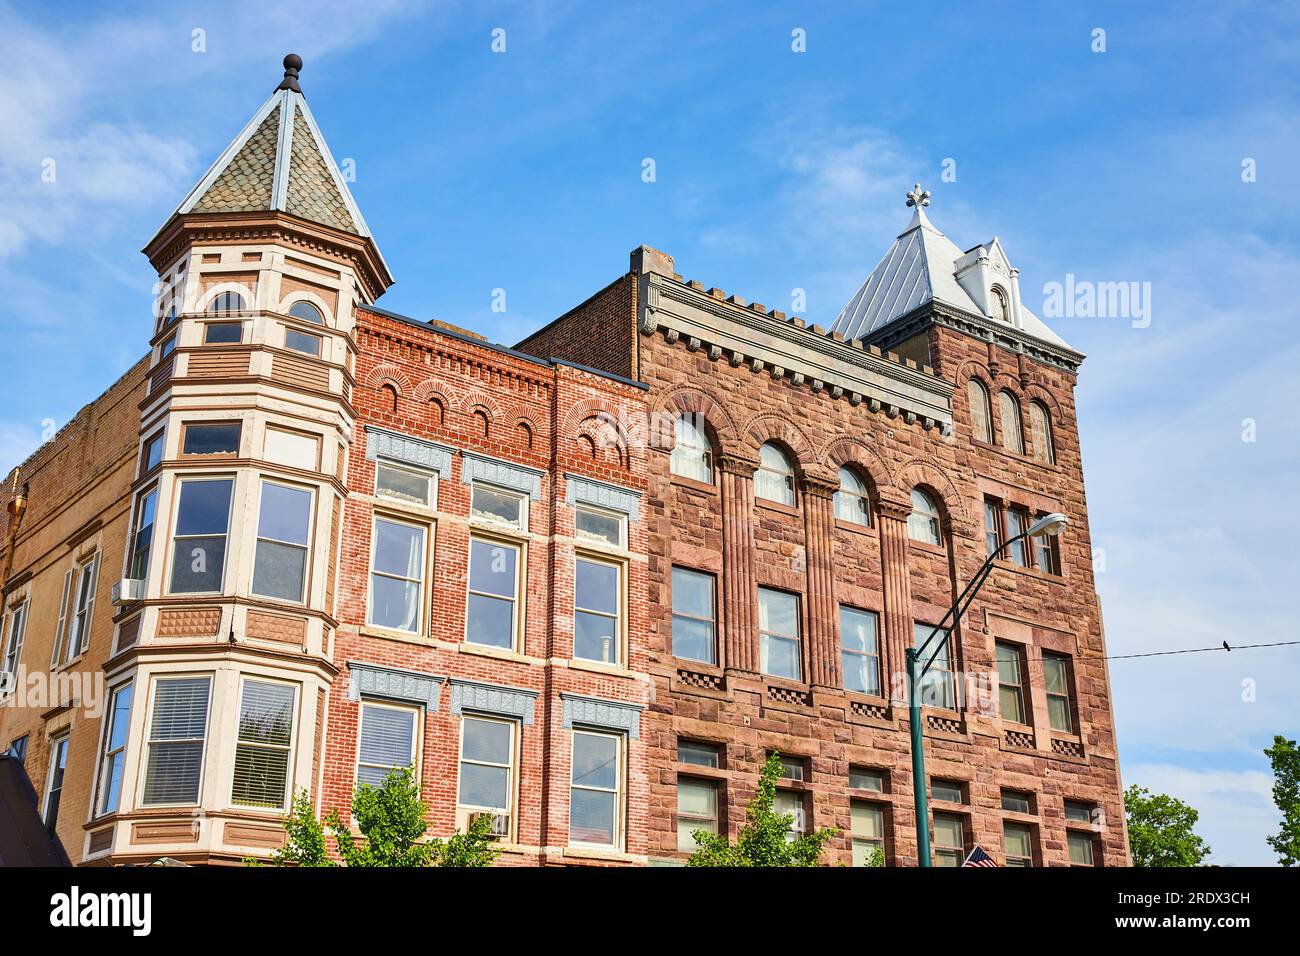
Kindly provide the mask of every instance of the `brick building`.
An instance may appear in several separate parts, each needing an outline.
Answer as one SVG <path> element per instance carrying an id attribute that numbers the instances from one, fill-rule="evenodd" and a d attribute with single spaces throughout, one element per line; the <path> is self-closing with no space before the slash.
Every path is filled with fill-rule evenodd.
<path id="1" fill-rule="evenodd" d="M 299 60 L 287 57 L 285 79 L 145 247 L 162 288 L 148 356 L 8 478 L 5 503 L 26 483 L 26 514 L 7 530 L 1 741 L 22 755 L 45 815 L 74 862 L 109 865 L 164 857 L 222 863 L 271 852 L 291 793 L 305 789 L 321 811 L 348 806 L 354 785 L 413 762 L 438 835 L 490 813 L 507 864 L 671 864 L 684 860 L 692 828 L 738 830 L 763 757 L 779 749 L 788 767 L 780 798 L 801 827 L 839 826 L 831 860 L 860 862 L 877 846 L 891 864 L 916 864 L 904 688 L 895 680 L 907 642 L 938 620 L 989 552 L 1042 512 L 1066 511 L 1072 523 L 1060 541 L 1011 550 L 952 639 L 924 710 L 937 861 L 954 861 L 977 843 L 1009 862 L 1125 864 L 1126 845 L 1099 609 L 1094 588 L 1072 391 L 1081 358 L 1020 304 L 1016 275 L 996 240 L 963 253 L 930 224 L 922 208 L 829 332 L 676 275 L 670 256 L 641 246 L 625 275 L 513 348 L 374 306 L 393 279 L 298 88 Z"/>

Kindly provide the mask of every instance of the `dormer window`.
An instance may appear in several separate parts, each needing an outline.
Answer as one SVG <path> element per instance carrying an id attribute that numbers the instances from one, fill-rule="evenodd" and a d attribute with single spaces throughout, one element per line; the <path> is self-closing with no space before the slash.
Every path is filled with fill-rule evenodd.
<path id="1" fill-rule="evenodd" d="M 990 314 L 993 319 L 1009 323 L 1010 319 L 1006 296 L 1004 292 L 996 286 L 991 289 L 989 304 Z"/>

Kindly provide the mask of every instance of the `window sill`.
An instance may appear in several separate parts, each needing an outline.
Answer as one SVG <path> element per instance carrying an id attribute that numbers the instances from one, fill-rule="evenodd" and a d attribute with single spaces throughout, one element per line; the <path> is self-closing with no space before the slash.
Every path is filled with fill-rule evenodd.
<path id="1" fill-rule="evenodd" d="M 910 550 L 917 551 L 939 557 L 947 557 L 948 551 L 943 545 L 935 545 L 909 538 L 908 539 Z"/>
<path id="2" fill-rule="evenodd" d="M 798 517 L 801 513 L 800 508 L 796 505 L 789 505 L 784 503 L 762 498 L 755 496 L 754 502 L 755 510 L 764 510 L 793 517 Z"/>
<path id="3" fill-rule="evenodd" d="M 614 664 L 575 658 L 569 658 L 562 661 L 571 669 L 581 670 L 621 677 L 633 677 L 633 672 L 623 664 Z"/>
<path id="4" fill-rule="evenodd" d="M 1022 566 L 1010 560 L 1004 559 L 997 559 L 994 563 L 994 567 L 1014 573 L 1024 575 L 1052 583 L 1065 584 L 1066 580 L 1063 575 L 1049 572 L 1045 572 L 1035 567 Z"/>
<path id="5" fill-rule="evenodd" d="M 531 657 L 512 649 L 499 648 L 495 646 L 475 644 L 466 640 L 456 645 L 458 652 L 497 659 L 530 664 L 543 664 L 543 660 Z"/>
<path id="6" fill-rule="evenodd" d="M 878 537 L 874 526 L 870 525 L 863 525 L 836 518 L 835 523 L 836 529 L 842 531 L 875 539 Z"/>
<path id="7" fill-rule="evenodd" d="M 433 643 L 431 639 L 423 636 L 418 633 L 387 628 L 374 625 L 366 625 L 358 629 L 358 633 L 364 637 L 372 637 L 397 641 L 425 646 L 429 646 Z"/>
<path id="8" fill-rule="evenodd" d="M 392 512 L 408 518 L 414 518 L 426 523 L 434 523 L 438 516 L 437 508 L 426 505 L 420 505 L 413 502 L 406 502 L 375 495 L 356 496 L 371 504 L 374 510 L 378 512 Z"/>
<path id="9" fill-rule="evenodd" d="M 605 847 L 578 845 L 561 848 L 561 855 L 566 858 L 586 860 L 636 863 L 644 862 L 644 857 L 627 853 L 614 847 Z"/>
<path id="10" fill-rule="evenodd" d="M 676 475 L 671 475 L 671 484 L 685 489 L 703 492 L 712 495 L 717 495 L 719 492 L 716 483 L 708 482 L 703 482 L 698 480 Z"/>

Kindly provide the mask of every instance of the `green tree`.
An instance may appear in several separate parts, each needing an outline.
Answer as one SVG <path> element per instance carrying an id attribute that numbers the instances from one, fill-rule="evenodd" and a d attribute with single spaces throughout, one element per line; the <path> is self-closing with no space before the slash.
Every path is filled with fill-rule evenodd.
<path id="1" fill-rule="evenodd" d="M 327 851 L 327 832 L 333 839 L 343 865 L 350 867 L 477 867 L 490 865 L 499 854 L 489 833 L 491 822 L 489 814 L 476 819 L 465 833 L 458 832 L 447 839 L 427 838 L 426 810 L 410 767 L 392 769 L 378 788 L 363 784 L 354 791 L 351 816 L 361 834 L 360 840 L 335 809 L 322 822 L 317 819 L 306 789 L 298 792 L 282 825 L 286 833 L 286 844 L 273 855 L 274 866 L 338 867 Z M 251 865 L 259 865 L 253 860 L 246 860 Z"/>
<path id="2" fill-rule="evenodd" d="M 1280 830 L 1266 839 L 1278 855 L 1280 865 L 1290 867 L 1300 865 L 1300 750 L 1296 742 L 1279 735 L 1274 737 L 1273 747 L 1265 749 L 1264 753 L 1270 760 L 1275 779 L 1272 791 L 1274 802 L 1283 816 Z"/>
<path id="3" fill-rule="evenodd" d="M 1164 794 L 1152 794 L 1144 788 L 1130 786 L 1124 794 L 1132 864 L 1139 867 L 1197 867 L 1211 852 L 1210 847 L 1193 830 L 1199 818 L 1199 812 L 1182 801 Z"/>
<path id="4" fill-rule="evenodd" d="M 782 769 L 778 754 L 773 753 L 762 768 L 757 793 L 747 808 L 747 824 L 741 828 L 736 844 L 731 844 L 725 835 L 715 835 L 699 829 L 692 835 L 699 847 L 688 860 L 687 865 L 699 867 L 748 867 L 817 866 L 826 843 L 839 832 L 834 828 L 825 828 L 793 840 L 788 835 L 793 823 L 793 815 L 775 813 L 776 782 L 781 778 Z"/>

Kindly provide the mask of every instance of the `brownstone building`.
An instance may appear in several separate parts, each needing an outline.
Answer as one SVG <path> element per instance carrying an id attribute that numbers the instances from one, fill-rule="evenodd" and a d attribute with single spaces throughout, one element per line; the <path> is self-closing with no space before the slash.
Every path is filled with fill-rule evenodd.
<path id="1" fill-rule="evenodd" d="M 670 256 L 642 246 L 627 274 L 513 348 L 374 306 L 393 279 L 298 88 L 299 60 L 289 57 L 284 80 L 145 247 L 162 288 L 148 356 L 8 477 L 0 741 L 27 768 L 42 816 L 76 863 L 233 862 L 274 849 L 291 795 L 305 790 L 320 810 L 348 807 L 354 787 L 413 764 L 438 835 L 489 813 L 506 864 L 672 864 L 685 860 L 695 828 L 736 833 L 765 755 L 779 750 L 787 768 L 779 799 L 799 828 L 838 826 L 830 861 L 916 864 L 905 686 L 897 680 L 905 647 L 934 625 L 986 557 L 1046 511 L 1070 515 L 1065 536 L 1010 548 L 923 688 L 936 862 L 958 862 L 977 843 L 1006 863 L 1124 865 L 1126 839 L 1073 402 L 1079 356 L 1020 304 L 1017 277 L 997 241 L 962 252 L 917 213 L 830 331 L 677 276 Z"/>

